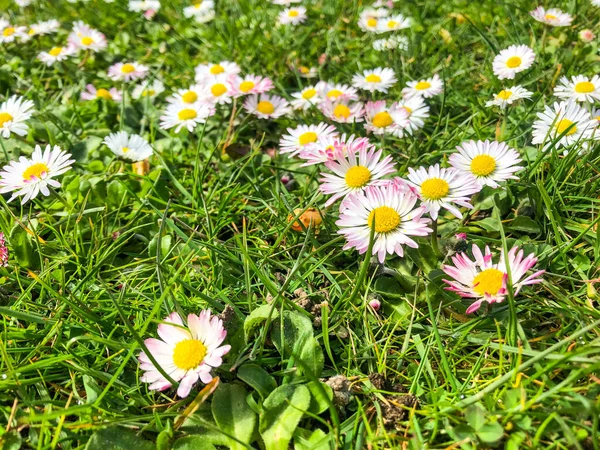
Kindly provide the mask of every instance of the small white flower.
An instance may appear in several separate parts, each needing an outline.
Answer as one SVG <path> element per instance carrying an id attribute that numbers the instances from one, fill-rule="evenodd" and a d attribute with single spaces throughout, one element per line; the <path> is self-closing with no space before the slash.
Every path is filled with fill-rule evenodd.
<path id="1" fill-rule="evenodd" d="M 202 89 L 201 100 L 217 104 L 227 104 L 232 102 L 233 89 L 228 80 L 229 76 L 223 74 L 222 75 L 214 76 L 207 78 L 201 83 Z"/>
<path id="2" fill-rule="evenodd" d="M 210 64 L 199 64 L 195 69 L 195 77 L 196 81 L 200 83 L 205 81 L 213 77 L 220 76 L 236 75 L 240 73 L 241 69 L 236 63 L 227 61 L 221 61 L 220 63 Z"/>
<path id="3" fill-rule="evenodd" d="M 44 63 L 48 66 L 52 66 L 54 63 L 66 60 L 69 57 L 77 53 L 77 49 L 71 45 L 64 47 L 54 47 L 47 52 L 42 51 L 38 55 L 38 59 Z"/>
<path id="4" fill-rule="evenodd" d="M 165 89 L 164 84 L 159 80 L 156 79 L 149 83 L 150 82 L 145 81 L 135 86 L 132 93 L 132 97 L 137 100 L 146 98 L 153 99 L 162 93 Z"/>
<path id="5" fill-rule="evenodd" d="M 403 121 L 407 118 L 408 114 L 405 110 L 399 111 L 395 104 L 388 108 L 385 100 L 381 100 L 377 101 L 368 101 L 365 105 L 365 129 L 372 132 L 376 135 L 389 134 L 397 135 L 397 133 L 402 134 L 401 126 L 398 121 Z"/>
<path id="6" fill-rule="evenodd" d="M 394 134 L 398 137 L 402 138 L 405 133 L 412 135 L 414 131 L 418 130 L 424 126 L 425 119 L 429 118 L 429 107 L 421 96 L 412 96 L 395 103 L 392 106 L 392 116 L 395 122 L 398 123 L 399 127 Z"/>
<path id="7" fill-rule="evenodd" d="M 533 94 L 529 91 L 518 85 L 506 88 L 505 88 L 498 93 L 499 94 L 494 94 L 493 100 L 486 102 L 485 107 L 498 106 L 502 109 L 520 99 L 529 99 Z"/>
<path id="8" fill-rule="evenodd" d="M 444 83 L 438 75 L 434 73 L 433 77 L 417 81 L 411 81 L 407 83 L 407 87 L 402 90 L 402 93 L 405 98 L 416 96 L 420 96 L 424 98 L 430 98 L 443 92 L 444 87 Z"/>
<path id="9" fill-rule="evenodd" d="M 377 21 L 378 23 L 376 29 L 376 33 L 383 33 L 391 31 L 396 31 L 408 28 L 410 27 L 412 22 L 410 18 L 407 18 L 400 14 L 389 16 Z"/>
<path id="10" fill-rule="evenodd" d="M 291 157 L 299 154 L 302 150 L 308 146 L 314 145 L 317 141 L 329 138 L 337 138 L 338 134 L 334 126 L 322 122 L 316 125 L 300 125 L 294 129 L 289 127 L 287 130 L 288 134 L 282 136 L 279 145 L 281 154 L 287 154 Z"/>
<path id="11" fill-rule="evenodd" d="M 536 56 L 532 49 L 525 45 L 513 45 L 503 50 L 494 58 L 493 65 L 493 73 L 500 79 L 514 79 L 516 74 L 528 69 L 533 63 Z"/>
<path id="12" fill-rule="evenodd" d="M 362 102 L 354 102 L 343 99 L 334 100 L 326 99 L 318 105 L 322 113 L 330 120 L 340 123 L 348 123 L 363 122 L 364 106 Z"/>
<path id="13" fill-rule="evenodd" d="M 261 119 L 271 119 L 278 118 L 287 114 L 291 113 L 291 108 L 288 102 L 283 98 L 277 95 L 261 94 L 254 94 L 247 97 L 243 105 L 244 109 L 249 113 L 254 115 Z"/>
<path id="14" fill-rule="evenodd" d="M 184 8 L 184 16 L 188 18 L 194 17 L 198 17 L 203 18 L 206 14 L 214 11 L 214 0 L 196 0 L 192 5 Z"/>
<path id="15" fill-rule="evenodd" d="M 294 7 L 286 9 L 280 12 L 278 16 L 278 23 L 282 25 L 288 25 L 286 24 L 297 25 L 307 20 L 306 7 L 299 7 Z"/>
<path id="16" fill-rule="evenodd" d="M 113 80 L 118 81 L 120 80 L 127 81 L 137 80 L 146 77 L 149 70 L 147 66 L 140 64 L 136 62 L 130 62 L 124 63 L 120 62 L 122 63 L 117 63 L 109 67 L 108 72 L 108 77 Z"/>
<path id="17" fill-rule="evenodd" d="M 600 76 L 595 75 L 590 79 L 589 77 L 582 75 L 578 75 L 571 78 L 571 80 L 563 76 L 560 80 L 560 85 L 555 87 L 554 91 L 554 95 L 562 99 L 573 100 L 580 102 L 584 102 L 595 103 L 600 101 Z"/>
<path id="18" fill-rule="evenodd" d="M 233 97 L 235 98 L 252 94 L 259 94 L 270 91 L 274 86 L 271 79 L 254 75 L 239 76 L 235 75 L 231 75 L 228 79 Z"/>
<path id="19" fill-rule="evenodd" d="M 530 14 L 535 20 L 548 25 L 562 27 L 571 25 L 573 18 L 569 14 L 565 13 L 559 9 L 553 8 L 546 10 L 541 6 L 530 12 Z"/>
<path id="20" fill-rule="evenodd" d="M 12 133 L 22 136 L 26 135 L 28 128 L 24 121 L 30 119 L 34 110 L 34 102 L 15 95 L 0 105 L 0 133 L 3 138 L 9 138 Z"/>
<path id="21" fill-rule="evenodd" d="M 213 104 L 201 102 L 197 102 L 192 104 L 182 103 L 174 103 L 167 106 L 164 114 L 160 117 L 161 123 L 161 128 L 166 129 L 174 128 L 177 134 L 184 126 L 191 133 L 199 123 L 205 123 L 208 117 L 212 116 L 215 111 Z"/>
<path id="22" fill-rule="evenodd" d="M 129 0 L 129 10 L 135 12 L 157 11 L 160 9 L 161 5 L 160 1 L 156 0 Z"/>
<path id="23" fill-rule="evenodd" d="M 377 91 L 387 93 L 389 88 L 397 82 L 397 79 L 393 70 L 389 68 L 377 68 L 372 70 L 366 70 L 353 76 L 352 85 L 356 88 L 372 92 Z"/>
<path id="24" fill-rule="evenodd" d="M 30 36 L 51 34 L 57 32 L 60 28 L 60 22 L 54 19 L 50 19 L 50 20 L 37 23 L 31 25 L 28 34 Z"/>
<path id="25" fill-rule="evenodd" d="M 83 50 L 90 50 L 94 52 L 97 52 L 106 48 L 107 47 L 107 43 L 105 35 L 94 29 L 80 20 L 73 25 L 73 29 L 68 38 L 68 42 L 72 45 Z"/>
<path id="26" fill-rule="evenodd" d="M 109 89 L 102 88 L 98 89 L 92 84 L 88 84 L 85 91 L 81 95 L 81 99 L 88 101 L 99 99 L 109 100 L 113 101 L 118 102 L 122 100 L 122 91 L 118 90 L 114 87 Z"/>
<path id="27" fill-rule="evenodd" d="M 379 32 L 380 22 L 386 19 L 383 19 L 389 15 L 389 11 L 385 8 L 367 8 L 361 12 L 359 18 L 358 22 L 358 26 L 365 31 L 374 32 Z"/>
<path id="28" fill-rule="evenodd" d="M 119 132 L 110 134 L 103 141 L 106 146 L 117 156 L 123 159 L 133 162 L 138 162 L 149 158 L 153 153 L 153 149 L 145 139 L 136 134 L 129 135 L 124 130 Z"/>
<path id="29" fill-rule="evenodd" d="M 293 99 L 291 103 L 294 109 L 300 109 L 307 110 L 311 108 L 312 106 L 317 105 L 322 101 L 315 86 L 308 86 L 301 91 L 292 94 Z"/>
<path id="30" fill-rule="evenodd" d="M 193 104 L 199 101 L 203 101 L 205 95 L 203 86 L 199 84 L 195 84 L 186 89 L 180 89 L 174 94 L 165 100 L 169 103 L 176 103 Z"/>
<path id="31" fill-rule="evenodd" d="M 26 27 L 22 26 L 18 26 L 12 25 L 5 21 L 0 21 L 0 43 L 9 43 L 13 42 L 17 39 L 27 39 L 29 38 Z"/>
<path id="32" fill-rule="evenodd" d="M 385 51 L 393 49 L 398 49 L 402 51 L 407 50 L 409 41 L 407 37 L 398 35 L 382 39 L 378 39 L 373 42 L 373 48 L 377 51 Z"/>
<path id="33" fill-rule="evenodd" d="M 333 101 L 340 100 L 358 100 L 358 94 L 356 89 L 345 84 L 333 83 L 321 81 L 317 83 L 316 88 L 318 92 L 320 97 L 325 100 L 329 100 Z"/>

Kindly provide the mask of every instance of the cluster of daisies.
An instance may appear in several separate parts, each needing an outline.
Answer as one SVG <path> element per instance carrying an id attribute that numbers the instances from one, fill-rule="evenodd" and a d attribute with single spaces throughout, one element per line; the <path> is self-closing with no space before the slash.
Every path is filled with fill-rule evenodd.
<path id="1" fill-rule="evenodd" d="M 205 23 L 214 19 L 215 15 L 214 4 L 214 0 L 194 0 L 191 5 L 184 7 L 183 12 L 185 17 L 194 19 L 199 23 Z M 145 18 L 151 20 L 161 8 L 161 4 L 159 0 L 130 0 L 128 6 L 129 10 L 138 13 L 142 13 Z M 104 1 L 112 3 L 115 0 L 106 0 Z"/>

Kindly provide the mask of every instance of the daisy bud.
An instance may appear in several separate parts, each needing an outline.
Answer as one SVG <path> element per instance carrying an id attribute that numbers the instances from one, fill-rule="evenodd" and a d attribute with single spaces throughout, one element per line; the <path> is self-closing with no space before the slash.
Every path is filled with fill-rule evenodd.
<path id="1" fill-rule="evenodd" d="M 378 311 L 381 307 L 381 303 L 380 301 L 376 299 L 373 299 L 369 301 L 369 305 L 374 311 Z"/>
<path id="2" fill-rule="evenodd" d="M 588 43 L 594 40 L 596 36 L 595 35 L 592 30 L 588 29 L 584 29 L 579 31 L 579 39 L 583 42 Z"/>
<path id="3" fill-rule="evenodd" d="M 588 299 L 593 300 L 591 301 L 597 300 L 595 301 L 600 300 L 600 296 L 598 294 L 593 282 L 588 282 L 587 285 L 587 292 L 586 292 Z"/>
<path id="4" fill-rule="evenodd" d="M 137 175 L 144 176 L 148 173 L 150 169 L 150 165 L 148 160 L 144 160 L 138 162 L 132 163 L 132 168 L 133 172 L 137 174 Z"/>

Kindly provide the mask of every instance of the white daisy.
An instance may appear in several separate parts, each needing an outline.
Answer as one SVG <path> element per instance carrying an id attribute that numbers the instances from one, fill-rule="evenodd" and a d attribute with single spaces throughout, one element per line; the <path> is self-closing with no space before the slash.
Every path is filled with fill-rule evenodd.
<path id="1" fill-rule="evenodd" d="M 48 66 L 51 66 L 57 62 L 64 61 L 69 57 L 77 53 L 77 48 L 71 45 L 64 47 L 54 47 L 47 52 L 43 51 L 38 54 L 38 59 L 44 63 Z"/>
<path id="2" fill-rule="evenodd" d="M 593 103 L 600 101 L 600 76 L 595 75 L 591 78 L 583 75 L 578 75 L 571 78 L 571 80 L 564 76 L 560 80 L 560 85 L 555 87 L 554 91 L 554 95 L 562 99 Z"/>
<path id="3" fill-rule="evenodd" d="M 397 36 L 393 36 L 383 39 L 378 39 L 373 42 L 373 48 L 377 51 L 385 51 L 394 49 L 398 49 L 403 51 L 408 49 L 408 45 L 409 41 L 407 37 L 398 35 Z"/>
<path id="4" fill-rule="evenodd" d="M 195 0 L 193 4 L 184 8 L 184 16 L 188 18 L 195 17 L 202 17 L 214 10 L 214 0 Z"/>
<path id="5" fill-rule="evenodd" d="M 160 9 L 161 5 L 160 1 L 156 0 L 129 0 L 129 10 L 135 12 L 157 11 Z"/>
<path id="6" fill-rule="evenodd" d="M 104 139 L 103 143 L 117 156 L 123 159 L 133 162 L 138 162 L 149 158 L 153 153 L 153 149 L 145 139 L 136 134 L 129 135 L 124 130 L 119 132 L 110 134 Z"/>
<path id="7" fill-rule="evenodd" d="M 399 126 L 395 131 L 395 136 L 402 138 L 405 133 L 412 135 L 414 131 L 418 130 L 424 126 L 425 119 L 429 118 L 429 107 L 421 96 L 412 96 L 395 103 L 392 106 L 392 117 Z"/>
<path id="8" fill-rule="evenodd" d="M 369 150 L 375 148 L 366 137 L 356 137 L 352 135 L 347 138 L 345 134 L 340 137 L 331 135 L 320 138 L 315 144 L 303 147 L 298 154 L 299 158 L 305 160 L 304 166 L 308 166 L 327 162 L 336 158 L 336 155 L 356 154 L 363 149 Z"/>
<path id="9" fill-rule="evenodd" d="M 53 179 L 58 176 L 69 170 L 74 161 L 70 159 L 72 155 L 65 152 L 57 146 L 52 147 L 48 145 L 43 152 L 40 146 L 37 144 L 31 158 L 20 157 L 18 161 L 14 161 L 5 166 L 0 174 L 0 194 L 12 192 L 9 202 L 18 197 L 22 197 L 21 202 L 23 204 L 34 198 L 41 192 L 45 197 L 50 195 L 49 187 L 56 188 L 60 187 L 60 183 Z"/>
<path id="10" fill-rule="evenodd" d="M 506 88 L 505 88 L 498 93 L 499 94 L 494 94 L 493 100 L 486 102 L 485 106 L 488 107 L 494 106 L 498 106 L 502 109 L 506 108 L 507 105 L 511 105 L 512 103 L 520 99 L 529 99 L 534 94 L 529 91 L 518 85 Z"/>
<path id="11" fill-rule="evenodd" d="M 130 62 L 124 63 L 120 62 L 122 63 L 117 63 L 109 67 L 108 72 L 108 77 L 113 80 L 117 81 L 121 80 L 126 81 L 131 81 L 140 79 L 145 78 L 149 70 L 147 66 L 140 64 L 136 62 Z"/>
<path id="12" fill-rule="evenodd" d="M 294 109 L 309 110 L 312 106 L 317 105 L 322 101 L 315 86 L 308 86 L 301 91 L 292 94 L 293 99 L 291 103 Z"/>
<path id="13" fill-rule="evenodd" d="M 167 102 L 172 103 L 180 103 L 192 104 L 203 100 L 205 97 L 204 89 L 202 85 L 198 84 L 195 84 L 186 89 L 180 89 L 174 94 L 166 99 Z"/>
<path id="14" fill-rule="evenodd" d="M 377 91 L 387 93 L 389 88 L 397 82 L 397 79 L 393 70 L 389 68 L 378 68 L 371 70 L 365 70 L 362 74 L 360 73 L 353 75 L 352 84 L 356 88 L 372 92 Z"/>
<path id="15" fill-rule="evenodd" d="M 372 132 L 376 135 L 381 135 L 386 133 L 395 135 L 400 126 L 397 120 L 405 120 L 409 114 L 405 111 L 398 111 L 396 106 L 392 105 L 389 109 L 383 99 L 378 101 L 368 101 L 365 105 L 365 129 Z"/>
<path id="16" fill-rule="evenodd" d="M 276 4 L 274 5 L 289 6 L 295 3 L 299 3 L 303 0 L 271 0 L 271 3 Z"/>
<path id="17" fill-rule="evenodd" d="M 530 14 L 535 20 L 544 23 L 548 25 L 562 27 L 571 25 L 573 18 L 569 14 L 565 13 L 559 9 L 553 8 L 546 10 L 541 6 L 530 12 Z"/>
<path id="18" fill-rule="evenodd" d="M 364 107 L 361 102 L 352 102 L 344 99 L 332 101 L 333 100 L 326 99 L 318 105 L 322 113 L 330 120 L 340 123 L 348 123 L 363 122 Z"/>
<path id="19" fill-rule="evenodd" d="M 407 18 L 400 14 L 385 17 L 384 19 L 379 20 L 376 28 L 376 32 L 381 33 L 400 30 L 405 29 L 410 27 L 412 22 L 410 18 Z"/>
<path id="20" fill-rule="evenodd" d="M 145 81 L 135 86 L 132 93 L 132 98 L 136 99 L 142 99 L 146 98 L 153 99 L 162 93 L 165 89 L 164 84 L 159 80 L 155 79 L 151 82 Z"/>
<path id="21" fill-rule="evenodd" d="M 345 84 L 334 83 L 326 82 L 320 81 L 322 82 L 317 83 L 316 88 L 319 94 L 322 99 L 328 99 L 333 101 L 338 100 L 358 100 L 358 94 L 356 89 Z"/>
<path id="22" fill-rule="evenodd" d="M 457 147 L 458 152 L 451 155 L 449 159 L 449 164 L 460 172 L 474 176 L 481 186 L 489 186 L 493 188 L 497 188 L 501 182 L 511 179 L 519 179 L 513 174 L 524 168 L 518 165 L 522 160 L 517 152 L 504 143 L 493 141 L 471 141 L 463 142 L 463 143 Z"/>
<path id="23" fill-rule="evenodd" d="M 500 79 L 514 79 L 516 74 L 528 69 L 533 63 L 536 56 L 532 49 L 525 45 L 513 45 L 503 50 L 494 58 L 493 65 L 493 73 Z"/>
<path id="24" fill-rule="evenodd" d="M 60 22 L 55 19 L 49 19 L 51 20 L 39 22 L 31 25 L 28 34 L 30 36 L 51 34 L 57 32 L 60 28 Z"/>
<path id="25" fill-rule="evenodd" d="M 243 105 L 244 109 L 249 113 L 254 115 L 261 119 L 271 119 L 278 118 L 287 114 L 291 113 L 291 108 L 288 102 L 283 98 L 277 95 L 261 94 L 254 94 L 247 97 Z"/>
<path id="26" fill-rule="evenodd" d="M 17 39 L 22 39 L 28 37 L 26 27 L 22 26 L 18 26 L 12 25 L 5 21 L 1 21 L 0 24 L 0 43 L 9 43 L 13 42 Z"/>
<path id="27" fill-rule="evenodd" d="M 164 113 L 160 118 L 161 122 L 161 128 L 166 129 L 175 128 L 174 132 L 178 133 L 184 126 L 191 133 L 199 123 L 205 123 L 208 117 L 212 116 L 216 110 L 212 104 L 202 102 L 190 103 L 175 103 L 168 105 Z"/>
<path id="28" fill-rule="evenodd" d="M 299 75 L 304 78 L 316 78 L 318 75 L 318 69 L 315 67 L 311 67 L 301 66 L 296 69 Z"/>
<path id="29" fill-rule="evenodd" d="M 434 73 L 433 77 L 417 81 L 411 81 L 407 83 L 407 87 L 402 90 L 402 93 L 405 98 L 416 96 L 420 96 L 426 98 L 430 98 L 443 92 L 444 87 L 444 83 L 438 75 Z"/>
<path id="30" fill-rule="evenodd" d="M 246 95 L 255 94 L 259 94 L 270 91 L 274 86 L 271 79 L 254 75 L 239 76 L 235 75 L 231 75 L 228 79 L 231 88 L 232 96 L 236 98 Z"/>
<path id="31" fill-rule="evenodd" d="M 34 111 L 34 103 L 21 97 L 14 95 L 0 105 L 0 135 L 4 138 L 9 138 L 12 133 L 21 136 L 27 135 L 28 126 L 25 123 L 26 120 L 30 119 Z"/>
<path id="32" fill-rule="evenodd" d="M 228 81 L 229 76 L 221 74 L 223 75 L 212 76 L 206 79 L 201 83 L 202 89 L 201 100 L 217 104 L 227 104 L 232 102 L 233 89 L 231 85 Z"/>
<path id="33" fill-rule="evenodd" d="M 329 138 L 337 138 L 338 134 L 334 126 L 322 122 L 316 125 L 298 125 L 295 129 L 291 128 L 287 129 L 288 134 L 282 136 L 280 140 L 280 152 L 283 154 L 287 154 L 291 157 L 299 154 L 301 150 L 308 146 L 314 145 L 317 141 Z"/>
<path id="34" fill-rule="evenodd" d="M 94 52 L 97 52 L 106 48 L 107 47 L 107 43 L 105 35 L 87 25 L 81 21 L 79 21 L 73 24 L 73 30 L 68 38 L 68 42 L 77 48 L 84 50 L 90 50 Z"/>
<path id="35" fill-rule="evenodd" d="M 384 8 L 367 8 L 360 13 L 358 22 L 358 26 L 365 31 L 374 32 L 378 32 L 379 28 L 379 22 L 389 15 L 389 11 Z"/>
<path id="36" fill-rule="evenodd" d="M 299 6 L 299 7 L 288 8 L 280 12 L 278 16 L 278 23 L 281 25 L 285 25 L 289 24 L 293 25 L 297 25 L 307 20 L 306 7 Z"/>
<path id="37" fill-rule="evenodd" d="M 453 168 L 440 168 L 438 163 L 427 168 L 419 167 L 416 171 L 412 168 L 408 168 L 408 182 L 416 189 L 419 196 L 433 220 L 437 220 L 441 208 L 445 208 L 456 217 L 462 219 L 462 214 L 455 204 L 471 209 L 474 208 L 469 202 L 472 195 L 480 191 L 481 187 L 472 175 L 461 173 Z"/>
<path id="38" fill-rule="evenodd" d="M 221 61 L 220 63 L 210 64 L 199 64 L 195 69 L 195 78 L 198 83 L 202 82 L 212 77 L 221 76 L 236 75 L 240 73 L 241 69 L 236 63 L 227 61 Z"/>
<path id="39" fill-rule="evenodd" d="M 98 89 L 92 84 L 88 84 L 85 91 L 81 95 L 81 99 L 88 101 L 99 99 L 109 100 L 113 101 L 118 102 L 122 100 L 122 91 L 118 90 L 114 87 L 109 89 L 102 88 Z"/>

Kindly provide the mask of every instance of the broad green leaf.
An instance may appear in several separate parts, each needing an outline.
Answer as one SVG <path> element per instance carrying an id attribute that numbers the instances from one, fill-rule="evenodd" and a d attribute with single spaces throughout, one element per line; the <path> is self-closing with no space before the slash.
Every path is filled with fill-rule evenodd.
<path id="1" fill-rule="evenodd" d="M 0 449 L 5 450 L 20 450 L 22 443 L 22 439 L 20 433 L 14 430 L 12 430 L 0 435 Z"/>
<path id="2" fill-rule="evenodd" d="M 330 386 L 324 383 L 312 381 L 307 384 L 307 386 L 311 394 L 311 400 L 309 408 L 309 412 L 317 415 L 322 413 L 329 408 L 330 405 L 333 398 L 333 392 Z M 319 385 L 321 388 L 320 390 Z"/>
<path id="3" fill-rule="evenodd" d="M 501 424 L 497 422 L 491 422 L 483 425 L 476 433 L 478 437 L 482 442 L 487 443 L 493 443 L 499 441 L 503 436 L 504 432 L 503 428 Z"/>
<path id="4" fill-rule="evenodd" d="M 483 426 L 486 421 L 487 415 L 487 410 L 480 404 L 475 404 L 468 407 L 465 412 L 465 416 L 470 427 L 477 431 Z"/>
<path id="5" fill-rule="evenodd" d="M 252 311 L 250 315 L 245 319 L 244 324 L 244 333 L 247 341 L 251 333 L 261 324 L 266 321 L 270 314 L 273 306 L 269 304 L 260 307 Z M 277 315 L 277 311 L 273 311 L 273 315 Z"/>
<path id="6" fill-rule="evenodd" d="M 244 443 L 249 444 L 257 423 L 257 415 L 248 405 L 246 401 L 247 392 L 242 386 L 235 384 L 221 384 L 213 394 L 211 407 L 214 419 L 220 430 Z M 245 449 L 245 446 L 233 440 L 230 440 L 230 448 L 235 450 L 240 449 Z"/>
<path id="7" fill-rule="evenodd" d="M 294 450 L 331 450 L 334 446 L 332 440 L 334 439 L 319 428 L 311 433 L 307 430 L 302 430 L 303 432 L 294 436 Z"/>
<path id="8" fill-rule="evenodd" d="M 238 378 L 240 379 L 256 390 L 263 399 L 267 398 L 277 387 L 275 379 L 261 367 L 255 364 L 245 364 L 238 369 Z"/>
<path id="9" fill-rule="evenodd" d="M 155 450 L 155 445 L 149 441 L 145 440 L 134 432 L 124 428 L 118 427 L 111 427 L 97 431 L 94 435 L 93 434 L 85 448 L 87 450 L 130 450 L 134 449 L 139 450 Z"/>
<path id="10" fill-rule="evenodd" d="M 306 340 L 307 337 L 312 337 L 313 333 L 312 321 L 298 311 L 284 311 L 283 316 L 283 329 L 282 331 L 281 323 L 278 316 L 273 322 L 271 338 L 275 346 L 282 355 L 290 355 L 292 352 L 297 342 Z M 283 331 L 283 339 L 281 333 Z"/>
<path id="11" fill-rule="evenodd" d="M 311 397 L 309 389 L 303 385 L 284 385 L 273 391 L 263 404 L 264 413 L 261 417 L 259 430 L 264 441 L 266 450 L 287 450 L 290 441 L 304 413 L 309 408 Z"/>
<path id="12" fill-rule="evenodd" d="M 301 374 L 309 370 L 315 378 L 320 377 L 324 367 L 324 356 L 323 351 L 317 339 L 313 337 L 309 337 L 303 341 L 298 359 L 302 362 L 302 365 L 299 364 Z"/>
<path id="13" fill-rule="evenodd" d="M 86 392 L 86 403 L 90 404 L 95 402 L 98 396 L 102 391 L 102 390 L 93 377 L 87 375 L 83 375 L 83 380 L 84 388 Z"/>
<path id="14" fill-rule="evenodd" d="M 160 255 L 163 259 L 170 249 L 172 244 L 172 237 L 169 235 L 164 235 L 161 240 L 161 244 Z M 156 256 L 158 240 L 158 233 L 152 239 L 148 245 L 148 250 L 149 256 L 155 258 Z"/>
<path id="15" fill-rule="evenodd" d="M 173 445 L 172 450 L 216 450 L 215 444 L 214 446 L 211 441 L 204 436 L 189 436 L 178 439 Z"/>
<path id="16" fill-rule="evenodd" d="M 509 228 L 512 230 L 533 234 L 539 234 L 541 231 L 540 227 L 538 223 L 532 219 L 526 216 L 518 216 L 510 223 Z"/>
<path id="17" fill-rule="evenodd" d="M 36 247 L 35 248 L 34 237 L 29 234 L 21 225 L 16 225 L 11 232 L 9 242 L 12 248 L 13 254 L 21 268 L 34 270 L 39 268 L 40 262 Z"/>

